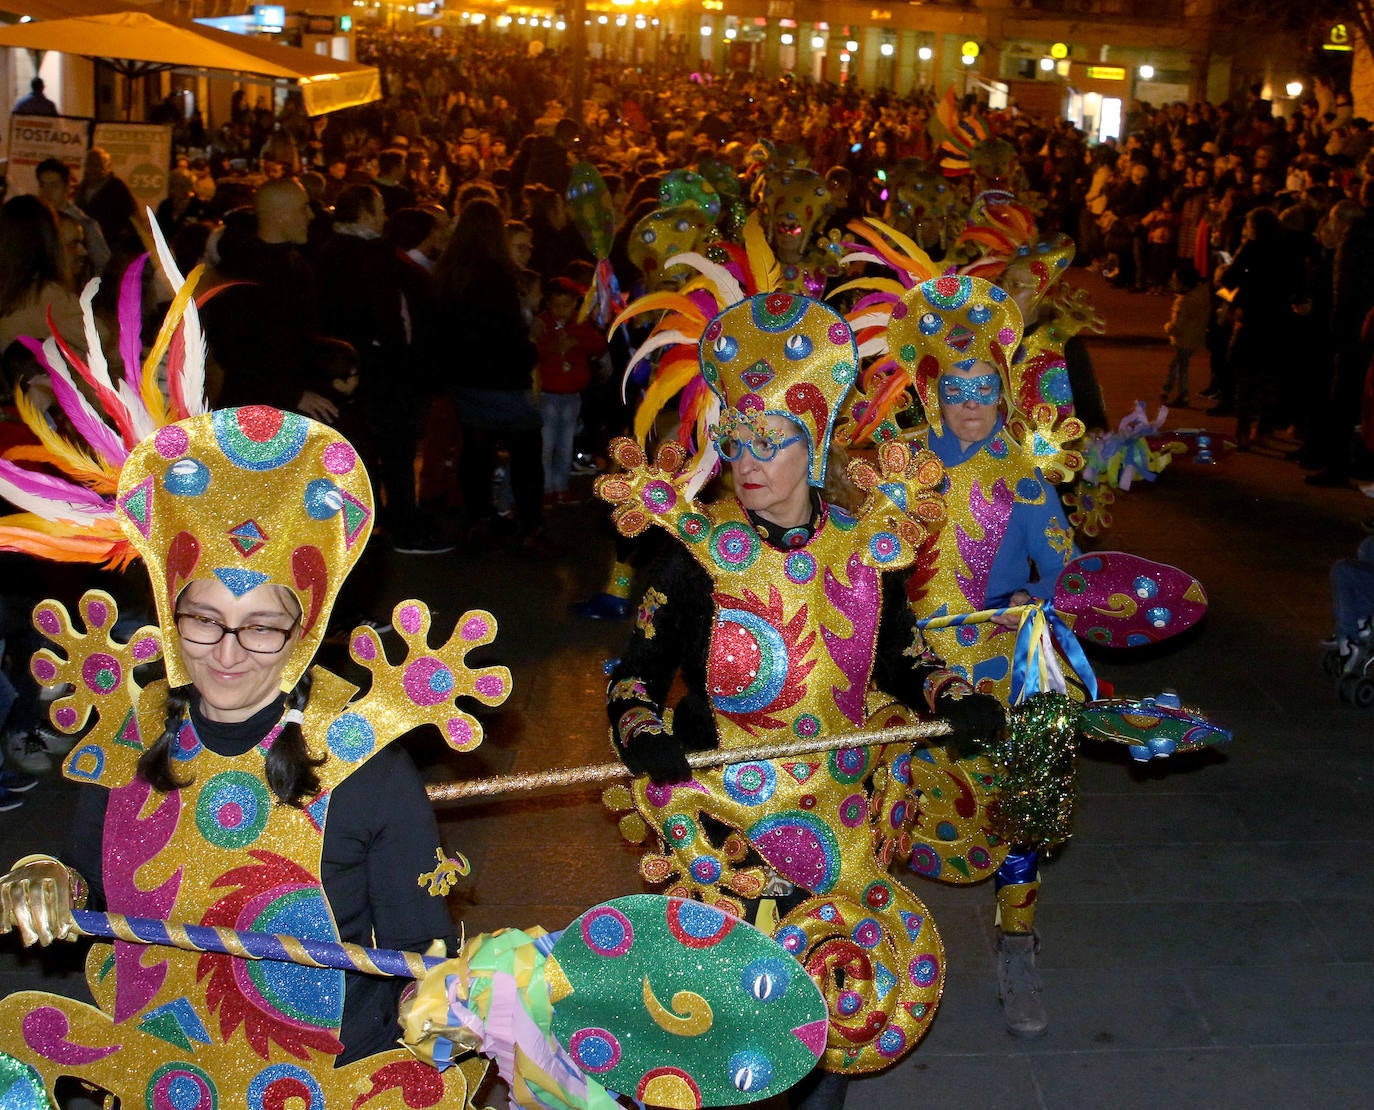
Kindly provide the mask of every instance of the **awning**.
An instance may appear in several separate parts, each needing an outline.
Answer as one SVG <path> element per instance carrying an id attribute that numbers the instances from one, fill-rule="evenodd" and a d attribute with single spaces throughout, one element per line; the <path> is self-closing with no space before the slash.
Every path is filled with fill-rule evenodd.
<path id="1" fill-rule="evenodd" d="M 380 99 L 380 74 L 375 68 L 219 30 L 167 16 L 128 10 L 114 13 L 42 20 L 0 28 L 0 45 L 75 54 L 107 62 L 122 72 L 135 74 L 165 69 L 262 78 L 299 84 L 307 113 L 311 116 Z"/>

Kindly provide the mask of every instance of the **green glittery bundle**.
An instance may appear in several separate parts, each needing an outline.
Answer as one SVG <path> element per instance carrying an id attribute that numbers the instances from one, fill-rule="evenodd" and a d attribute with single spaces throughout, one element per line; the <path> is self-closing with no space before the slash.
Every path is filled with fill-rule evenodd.
<path id="1" fill-rule="evenodd" d="M 1055 847 L 1070 838 L 1076 797 L 1074 763 L 1077 747 L 1079 705 L 1065 695 L 1053 693 L 1034 694 L 1021 705 L 1009 710 L 1009 730 L 1006 739 L 985 746 L 982 752 L 1005 770 L 998 797 L 989 806 L 993 826 L 1001 837 L 1016 845 Z"/>

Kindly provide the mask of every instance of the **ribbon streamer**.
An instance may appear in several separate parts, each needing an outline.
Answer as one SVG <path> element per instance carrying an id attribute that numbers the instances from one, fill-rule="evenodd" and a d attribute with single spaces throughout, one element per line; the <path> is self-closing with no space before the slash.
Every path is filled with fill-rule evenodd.
<path id="1" fill-rule="evenodd" d="M 694 752 L 687 756 L 687 763 L 695 770 L 880 744 L 910 742 L 948 735 L 951 731 L 947 721 L 937 719 L 898 727 L 850 731 L 826 737 L 781 744 Z M 426 788 L 430 802 L 453 802 L 467 799 L 609 781 L 633 775 L 622 762 L 598 764 L 432 785 Z"/>
<path id="2" fill-rule="evenodd" d="M 1067 685 L 1054 651 L 1056 645 L 1083 683 L 1088 701 L 1096 700 L 1098 691 L 1095 675 L 1075 635 L 1055 611 L 1051 601 L 1023 606 L 1014 654 L 1011 691 L 1011 705 L 1020 705 L 1032 694 L 1044 692 L 1065 693 Z"/>

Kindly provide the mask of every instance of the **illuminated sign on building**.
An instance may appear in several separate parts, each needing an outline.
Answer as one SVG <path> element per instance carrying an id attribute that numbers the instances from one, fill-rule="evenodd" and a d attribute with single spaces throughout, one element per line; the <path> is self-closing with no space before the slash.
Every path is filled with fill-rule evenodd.
<path id="1" fill-rule="evenodd" d="M 1343 23 L 1338 23 L 1331 26 L 1328 33 L 1327 40 L 1323 44 L 1322 49 L 1328 51 L 1349 52 L 1353 50 L 1347 25 Z"/>
<path id="2" fill-rule="evenodd" d="M 250 11 L 253 23 L 257 30 L 268 33 L 275 33 L 283 31 L 285 20 L 285 5 L 258 5 L 252 7 Z"/>
<path id="3" fill-rule="evenodd" d="M 1122 67 L 1094 65 L 1088 65 L 1085 70 L 1088 78 L 1098 80 L 1117 81 L 1126 80 L 1126 69 Z"/>

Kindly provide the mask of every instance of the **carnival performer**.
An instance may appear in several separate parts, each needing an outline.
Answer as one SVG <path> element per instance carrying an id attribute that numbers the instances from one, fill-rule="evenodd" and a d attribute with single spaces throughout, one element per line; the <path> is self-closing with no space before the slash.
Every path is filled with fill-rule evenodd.
<path id="1" fill-rule="evenodd" d="M 757 209 L 768 242 L 781 268 L 780 290 L 815 298 L 824 296 L 827 284 L 841 274 L 838 232 L 830 238 L 820 232 L 832 207 L 832 199 L 824 178 L 813 169 L 794 167 L 775 171 L 771 169 L 764 177 L 761 196 Z"/>
<path id="2" fill-rule="evenodd" d="M 1051 477 L 1073 467 L 1058 444 L 1081 435 L 1081 421 L 1060 418 L 1052 405 L 1040 405 L 1041 424 L 1028 428 L 1021 413 L 1009 429 L 1010 400 L 1024 388 L 1012 359 L 1021 339 L 1021 319 L 1007 292 L 979 278 L 948 276 L 925 281 L 906 293 L 888 328 L 888 347 L 913 383 L 929 424 L 915 442 L 935 453 L 947 469 L 947 520 L 932 550 L 906 584 L 913 612 L 919 618 L 945 617 L 1024 605 L 1053 596 L 1056 577 L 1077 552 Z M 1040 976 L 1035 966 L 1034 910 L 1039 885 L 1038 855 L 1033 845 L 1018 845 L 997 870 L 999 989 L 1008 1028 L 1017 1035 L 1038 1036 L 1047 1026 Z M 1032 690 L 1032 676 L 1017 675 L 1019 617 L 1008 616 L 926 632 L 928 643 L 979 690 L 995 694 L 1005 704 L 1017 704 Z M 1084 700 L 1091 674 L 1071 632 L 1057 639 L 1058 647 L 1080 662 L 1079 673 L 1064 663 L 1069 691 Z M 917 854 L 912 865 L 922 871 L 929 858 Z"/>
<path id="3" fill-rule="evenodd" d="M 636 443 L 618 440 L 612 454 L 627 472 L 598 479 L 598 494 L 615 505 L 615 523 L 627 535 L 656 523 L 678 542 L 645 591 L 627 649 L 609 672 L 608 713 L 615 749 L 630 769 L 649 777 L 607 803 L 639 810 L 622 830 L 662 829 L 667 855 L 648 854 L 642 872 L 652 881 L 673 881 L 670 891 L 750 914 L 808 967 L 819 968 L 832 1017 L 824 1068 L 853 1076 L 885 1067 L 913 1048 L 933 1015 L 943 955 L 927 913 L 915 896 L 885 873 L 894 844 L 906 844 L 915 811 L 865 782 L 908 783 L 930 753 L 901 746 L 843 749 L 824 757 L 740 762 L 720 772 L 691 772 L 687 752 L 842 734 L 868 724 L 889 725 L 932 713 L 949 719 L 959 741 L 1000 736 L 1005 712 L 927 654 L 902 591 L 902 580 L 929 527 L 943 514 L 935 488 L 943 477 L 934 457 L 896 442 L 879 453 L 879 470 L 859 461 L 849 475 L 868 496 L 853 513 L 825 493 L 835 423 L 857 374 L 858 352 L 848 323 L 831 306 L 787 292 L 745 293 L 760 276 L 774 273 L 771 256 L 728 252 L 719 263 L 683 258 L 703 275 L 676 301 L 654 300 L 626 311 L 672 305 L 645 348 L 667 347 L 636 423 L 641 435 L 653 425 L 654 409 L 682 388 L 683 438 L 697 450 L 669 440 L 651 466 Z M 722 462 L 730 471 L 734 493 L 702 502 L 697 491 Z M 813 1093 L 822 1103 L 843 1095 L 829 1080 Z M 687 692 L 669 709 L 669 689 L 679 675 Z M 982 788 L 960 780 L 967 797 Z M 882 968 L 907 968 L 895 980 Z"/>
<path id="4" fill-rule="evenodd" d="M 172 281 L 179 294 L 155 349 L 140 368 L 136 311 L 122 345 L 126 374 L 116 390 L 102 358 L 82 363 L 65 343 L 49 338 L 41 348 L 59 400 L 89 443 L 80 449 L 33 421 L 43 459 L 68 477 L 42 477 L 9 461 L 0 463 L 0 493 L 29 511 L 0 521 L 0 545 L 49 557 L 125 564 L 138 555 L 148 568 L 159 621 L 122 642 L 112 635 L 118 612 L 111 596 L 91 590 L 80 601 L 81 632 L 58 601 L 41 602 L 33 620 L 58 649 L 39 652 L 32 669 L 41 683 L 72 688 L 51 710 L 59 730 L 82 734 L 64 771 L 84 786 L 67 859 L 25 855 L 0 880 L 0 933 L 17 929 L 26 944 L 75 939 L 74 908 L 190 924 L 415 950 L 454 941 L 443 896 L 462 864 L 446 858 L 420 776 L 394 739 L 424 722 L 437 725 L 460 751 L 481 743 L 478 723 L 453 703 L 458 694 L 496 705 L 511 689 L 505 668 L 467 669 L 463 656 L 495 636 L 490 614 L 467 613 L 447 646 L 428 648 L 429 610 L 419 602 L 401 602 L 392 616 L 410 655 L 404 667 L 390 664 L 375 633 L 360 629 L 351 642 L 353 658 L 372 674 L 367 694 L 313 663 L 338 589 L 368 542 L 374 514 L 368 477 L 353 446 L 324 424 L 264 406 L 204 413 L 202 344 L 191 301 L 196 275 Z M 404 980 L 119 941 L 95 946 L 87 964 L 94 1005 L 38 992 L 20 992 L 0 1001 L 0 1048 L 53 1083 L 74 1076 L 133 1106 L 329 1104 L 400 1107 L 423 1097 L 461 1107 L 486 1064 L 439 1073 L 397 1048 L 397 1004 Z M 162 657 L 167 677 L 140 689 L 134 671 Z M 110 424 L 75 392 L 77 375 L 101 396 Z M 168 399 L 155 386 L 162 354 L 171 348 Z M 123 295 L 138 297 L 139 264 Z"/>

